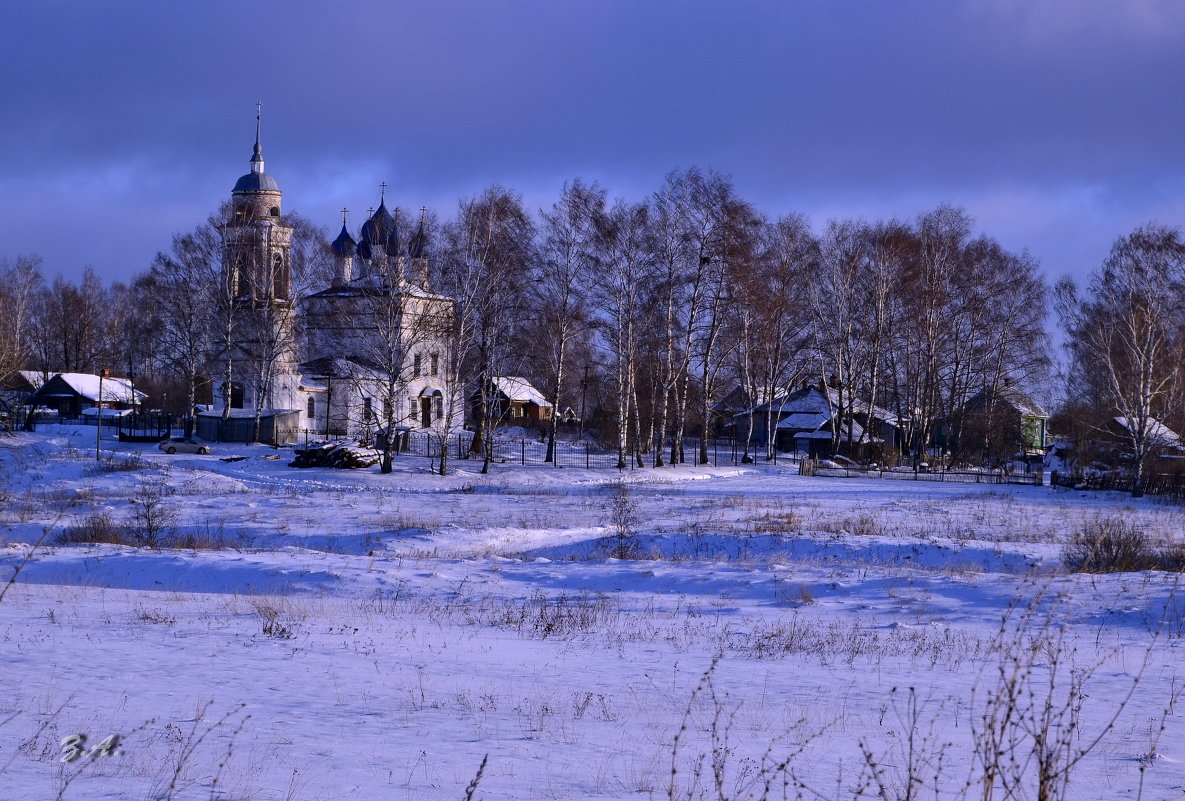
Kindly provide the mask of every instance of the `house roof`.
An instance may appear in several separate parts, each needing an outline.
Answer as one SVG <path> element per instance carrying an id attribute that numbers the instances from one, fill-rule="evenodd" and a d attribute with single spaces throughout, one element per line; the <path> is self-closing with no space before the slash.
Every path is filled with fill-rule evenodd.
<path id="1" fill-rule="evenodd" d="M 505 396 L 508 400 L 518 402 L 531 402 L 541 407 L 549 408 L 553 405 L 525 378 L 518 376 L 495 376 L 491 379 L 496 390 Z"/>
<path id="2" fill-rule="evenodd" d="M 1180 447 L 1182 443 L 1179 435 L 1157 420 L 1149 418 L 1148 423 L 1148 439 L 1153 445 L 1164 447 Z M 1132 427 L 1128 418 L 1123 416 L 1117 416 L 1112 419 L 1121 429 L 1130 432 Z"/>
<path id="3" fill-rule="evenodd" d="M 784 417 L 797 414 L 809 414 L 824 415 L 824 421 L 829 419 L 840 404 L 840 394 L 838 390 L 828 387 L 825 395 L 817 384 L 776 398 L 755 407 L 754 411 L 761 412 L 772 411 L 780 414 Z M 896 414 L 878 406 L 870 406 L 866 400 L 857 398 L 847 400 L 855 413 L 867 414 L 874 418 L 896 424 L 899 420 Z"/>
<path id="4" fill-rule="evenodd" d="M 781 430 L 812 431 L 818 429 L 830 420 L 830 414 L 815 412 L 793 412 L 781 418 L 776 427 Z"/>
<path id="5" fill-rule="evenodd" d="M 39 389 L 44 384 L 47 379 L 46 375 L 40 371 L 18 370 L 17 373 L 33 390 Z"/>
<path id="6" fill-rule="evenodd" d="M 131 382 L 127 378 L 107 377 L 100 379 L 99 375 L 80 373 L 62 373 L 54 376 L 43 384 L 31 399 L 51 397 L 68 397 L 75 395 L 92 402 L 99 402 L 100 382 L 102 389 L 101 403 L 121 403 L 134 404 L 146 397 L 145 393 L 133 389 Z M 55 392 L 54 384 L 60 380 L 71 392 Z"/>
<path id="7" fill-rule="evenodd" d="M 1030 396 L 1017 386 L 1009 384 L 998 388 L 994 391 L 989 388 L 985 388 L 969 399 L 965 405 L 969 407 L 984 407 L 993 402 L 997 403 L 1004 402 L 1016 409 L 1022 416 L 1048 418 L 1048 413 Z"/>

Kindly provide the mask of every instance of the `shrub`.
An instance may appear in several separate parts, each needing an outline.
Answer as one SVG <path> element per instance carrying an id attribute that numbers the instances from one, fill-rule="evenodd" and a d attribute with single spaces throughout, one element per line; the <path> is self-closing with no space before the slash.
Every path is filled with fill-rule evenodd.
<path id="1" fill-rule="evenodd" d="M 1161 549 L 1158 554 L 1158 559 L 1161 569 L 1173 572 L 1185 572 L 1185 543 L 1175 542 Z"/>
<path id="2" fill-rule="evenodd" d="M 1062 560 L 1066 568 L 1074 572 L 1097 573 L 1130 572 L 1159 568 L 1157 556 L 1143 531 L 1121 518 L 1109 517 L 1086 523 L 1063 551 Z"/>
<path id="3" fill-rule="evenodd" d="M 618 559 L 632 559 L 637 557 L 639 545 L 637 531 L 640 519 L 638 505 L 627 485 L 619 481 L 608 486 L 609 497 L 606 512 L 606 522 L 613 533 L 610 557 Z"/>
<path id="4" fill-rule="evenodd" d="M 93 474 L 104 474 L 136 471 L 146 469 L 149 463 L 134 454 L 121 455 L 112 453 L 110 455 L 97 461 L 90 469 Z"/>
<path id="5" fill-rule="evenodd" d="M 98 543 L 130 545 L 132 541 L 125 526 L 113 522 L 108 514 L 104 512 L 96 512 L 85 518 L 80 522 L 65 528 L 55 538 L 55 542 L 60 545 Z"/>
<path id="6" fill-rule="evenodd" d="M 130 526 L 135 544 L 153 549 L 168 545 L 173 533 L 172 524 L 174 517 L 173 511 L 165 500 L 168 494 L 168 489 L 162 482 L 145 482 L 131 499 L 132 507 Z"/>

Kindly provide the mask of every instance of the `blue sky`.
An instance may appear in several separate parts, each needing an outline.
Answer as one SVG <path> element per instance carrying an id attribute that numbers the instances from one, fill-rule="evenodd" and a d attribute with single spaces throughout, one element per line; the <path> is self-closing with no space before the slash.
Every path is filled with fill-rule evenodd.
<path id="1" fill-rule="evenodd" d="M 566 179 L 598 180 L 614 195 L 641 199 L 671 170 L 696 165 L 731 175 L 740 193 L 769 215 L 804 212 L 818 229 L 830 217 L 911 218 L 943 202 L 965 207 L 982 229 L 1015 250 L 1030 249 L 1050 276 L 1083 275 L 1101 261 L 1114 238 L 1143 222 L 1185 223 L 1185 4 L 1163 0 L 1000 0 L 996 2 L 716 2 L 641 0 L 630 2 L 426 2 L 78 2 L 7 0 L 0 14 L 8 41 L 0 56 L 5 113 L 0 142 L 0 257 L 39 252 L 49 273 L 75 278 L 89 263 L 107 280 L 125 279 L 214 209 L 249 165 L 256 100 L 264 101 L 263 145 L 268 168 L 285 192 L 285 206 L 335 229 L 344 205 L 357 225 L 385 180 L 394 203 L 450 214 L 459 199 L 495 182 L 519 190 L 532 208 L 551 201 Z"/>

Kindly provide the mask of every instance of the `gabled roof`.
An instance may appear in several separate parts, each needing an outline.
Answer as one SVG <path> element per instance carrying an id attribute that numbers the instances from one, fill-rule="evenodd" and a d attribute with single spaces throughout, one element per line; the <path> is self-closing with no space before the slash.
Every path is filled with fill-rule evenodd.
<path id="1" fill-rule="evenodd" d="M 838 390 L 828 387 L 825 394 L 816 384 L 786 395 L 779 396 L 754 408 L 753 412 L 781 414 L 783 417 L 796 414 L 807 414 L 824 415 L 828 420 L 840 404 L 840 394 Z M 876 419 L 895 424 L 899 422 L 896 414 L 878 406 L 871 406 L 871 415 L 868 401 L 859 398 L 848 399 L 848 403 L 855 413 L 868 415 Z"/>
<path id="2" fill-rule="evenodd" d="M 1015 385 L 1008 384 L 998 388 L 994 391 L 986 387 L 968 400 L 965 405 L 966 408 L 982 408 L 994 403 L 1005 403 L 1013 407 L 1021 416 L 1045 418 L 1049 417 L 1048 413 L 1030 396 Z"/>
<path id="3" fill-rule="evenodd" d="M 99 375 L 80 373 L 62 373 L 54 376 L 43 384 L 30 400 L 51 397 L 60 397 L 71 393 L 91 402 L 99 402 L 100 383 L 102 388 L 101 402 L 134 404 L 146 397 L 145 393 L 133 389 L 131 382 L 127 378 L 108 377 L 100 379 Z M 63 383 L 70 393 L 61 392 Z"/>
<path id="4" fill-rule="evenodd" d="M 495 376 L 491 379 L 496 390 L 505 396 L 508 400 L 516 402 L 531 402 L 541 407 L 549 408 L 553 405 L 525 378 L 516 376 Z"/>
<path id="5" fill-rule="evenodd" d="M 1180 447 L 1182 443 L 1179 435 L 1157 420 L 1149 418 L 1147 435 L 1150 443 L 1160 447 Z M 1129 419 L 1123 416 L 1115 416 L 1112 421 L 1121 429 L 1130 433 L 1132 427 Z"/>
<path id="6" fill-rule="evenodd" d="M 46 375 L 40 371 L 19 370 L 15 372 L 34 390 L 38 389 L 48 380 Z"/>
<path id="7" fill-rule="evenodd" d="M 781 419 L 775 428 L 783 430 L 813 431 L 821 427 L 831 419 L 831 415 L 818 412 L 792 412 Z"/>

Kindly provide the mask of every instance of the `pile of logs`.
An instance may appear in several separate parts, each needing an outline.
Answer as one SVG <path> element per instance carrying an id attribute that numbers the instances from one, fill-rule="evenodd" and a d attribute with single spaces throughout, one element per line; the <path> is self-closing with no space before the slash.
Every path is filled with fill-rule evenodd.
<path id="1" fill-rule="evenodd" d="M 340 442 L 335 442 L 293 451 L 297 457 L 288 466 L 301 468 L 314 467 L 329 467 L 345 469 L 357 469 L 369 467 L 379 463 L 382 457 L 382 451 Z"/>

